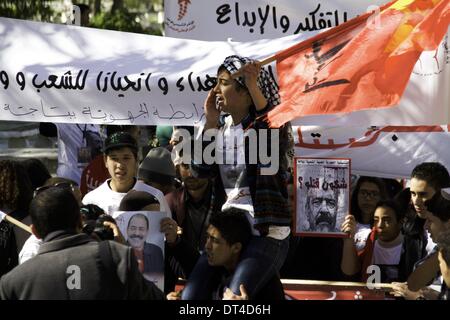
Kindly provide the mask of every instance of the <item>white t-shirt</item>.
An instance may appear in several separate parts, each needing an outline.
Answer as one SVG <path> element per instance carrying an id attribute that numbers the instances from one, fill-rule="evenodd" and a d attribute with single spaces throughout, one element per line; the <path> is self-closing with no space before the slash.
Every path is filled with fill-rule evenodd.
<path id="1" fill-rule="evenodd" d="M 373 252 L 372 264 L 378 265 L 382 269 L 382 273 L 386 279 L 381 281 L 392 281 L 398 279 L 399 273 L 398 267 L 400 262 L 402 252 L 403 244 L 403 235 L 400 233 L 398 237 L 394 240 L 390 242 L 384 242 L 379 240 L 375 240 Z"/>
<path id="2" fill-rule="evenodd" d="M 98 206 L 104 210 L 106 214 L 112 215 L 114 212 L 119 210 L 120 203 L 127 193 L 122 193 L 116 192 L 111 189 L 109 185 L 110 179 L 108 179 L 102 184 L 97 188 L 85 195 L 82 201 L 83 204 L 94 204 Z M 138 179 L 132 189 L 132 190 L 148 192 L 149 193 L 156 197 L 160 204 L 160 211 L 163 211 L 167 213 L 170 218 L 171 212 L 166 199 L 161 191 L 144 183 Z"/>
<path id="3" fill-rule="evenodd" d="M 38 239 L 35 235 L 31 235 L 25 242 L 23 247 L 19 254 L 19 264 L 21 264 L 28 260 L 37 255 L 39 249 L 43 241 L 42 239 Z"/>
<path id="4" fill-rule="evenodd" d="M 379 240 L 376 240 L 373 251 L 373 264 L 380 265 L 398 265 L 401 257 L 403 241 L 394 246 L 388 247 L 381 244 Z"/>
<path id="5" fill-rule="evenodd" d="M 58 139 L 58 159 L 57 176 L 67 178 L 72 180 L 79 184 L 80 184 L 81 176 L 84 166 L 78 163 L 78 155 L 79 149 L 86 146 L 86 141 L 83 137 L 83 132 L 86 131 L 97 133 L 99 132 L 98 126 L 93 124 L 78 124 L 56 123 Z"/>
<path id="6" fill-rule="evenodd" d="M 252 228 L 253 235 L 259 235 L 259 231 L 253 228 L 254 222 L 254 209 L 247 177 L 245 161 L 245 151 L 244 140 L 245 134 L 241 124 L 233 125 L 232 116 L 225 117 L 225 124 L 219 131 L 218 139 L 216 139 L 216 160 L 219 164 L 219 170 L 227 198 L 222 207 L 222 211 L 232 207 L 245 210 L 247 218 Z M 268 236 L 278 240 L 283 240 L 290 234 L 290 227 L 270 226 Z"/>

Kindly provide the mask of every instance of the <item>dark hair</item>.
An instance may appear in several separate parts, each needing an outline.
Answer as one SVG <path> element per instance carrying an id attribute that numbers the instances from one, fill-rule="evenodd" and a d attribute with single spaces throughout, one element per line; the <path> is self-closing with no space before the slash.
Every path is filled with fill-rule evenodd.
<path id="1" fill-rule="evenodd" d="M 400 205 L 394 200 L 389 199 L 387 200 L 382 200 L 376 203 L 376 209 L 380 207 L 385 207 L 390 208 L 394 211 L 396 218 L 396 219 L 399 224 L 405 216 L 405 211 L 402 210 Z"/>
<path id="2" fill-rule="evenodd" d="M 13 210 L 21 210 L 27 212 L 33 195 L 33 191 L 29 177 L 24 167 L 19 161 L 11 160 L 0 160 L 0 208 L 4 207 L 8 207 Z"/>
<path id="3" fill-rule="evenodd" d="M 120 202 L 119 211 L 139 211 L 148 205 L 155 204 L 160 204 L 156 197 L 151 194 L 147 192 L 142 191 L 130 190 L 124 197 Z"/>
<path id="4" fill-rule="evenodd" d="M 442 197 L 440 192 L 438 192 L 429 200 L 425 201 L 425 205 L 427 209 L 430 213 L 438 218 L 443 222 L 446 222 L 450 220 L 450 200 L 448 200 Z"/>
<path id="5" fill-rule="evenodd" d="M 354 189 L 352 193 L 351 200 L 351 214 L 355 217 L 356 221 L 361 223 L 362 219 L 362 212 L 358 204 L 358 194 L 362 184 L 366 182 L 375 184 L 378 188 L 380 193 L 380 199 L 383 200 L 386 198 L 386 190 L 385 185 L 382 179 L 374 177 L 364 176 L 360 176 Z"/>
<path id="6" fill-rule="evenodd" d="M 30 208 L 30 213 L 31 219 L 37 231 L 38 235 L 42 238 L 46 237 L 50 233 L 59 230 L 66 230 L 75 231 L 79 224 L 80 220 L 80 212 L 78 204 L 72 192 L 64 188 L 52 187 L 41 192 L 31 201 Z"/>
<path id="7" fill-rule="evenodd" d="M 240 209 L 235 208 L 231 208 L 226 210 L 222 212 L 218 212 L 211 215 L 210 219 L 209 224 L 218 229 L 221 235 L 229 245 L 237 243 L 241 243 L 244 248 L 250 240 L 251 236 L 251 230 L 250 225 L 247 219 L 245 211 Z"/>
<path id="8" fill-rule="evenodd" d="M 51 186 L 62 183 L 66 183 L 72 185 L 78 186 L 78 184 L 74 181 L 70 179 L 62 177 L 52 177 L 48 179 L 47 179 L 43 185 L 44 186 Z"/>
<path id="9" fill-rule="evenodd" d="M 447 265 L 447 267 L 450 267 L 450 230 L 445 230 L 447 231 L 444 231 L 438 236 L 437 243 L 438 248 L 444 260 Z"/>
<path id="10" fill-rule="evenodd" d="M 387 196 L 390 198 L 394 198 L 397 194 L 403 190 L 403 186 L 402 183 L 395 179 L 383 178 L 382 179 L 383 183 L 384 182 L 386 188 Z"/>
<path id="11" fill-rule="evenodd" d="M 411 174 L 411 178 L 414 178 L 425 181 L 433 188 L 438 192 L 443 188 L 450 187 L 450 178 L 448 170 L 439 162 L 423 162 L 414 168 Z"/>
<path id="12" fill-rule="evenodd" d="M 41 186 L 43 186 L 47 179 L 51 178 L 51 175 L 46 167 L 43 162 L 36 158 L 31 158 L 20 161 L 25 169 L 28 174 L 31 184 L 33 190 Z"/>
<path id="13" fill-rule="evenodd" d="M 142 218 L 146 221 L 147 231 L 149 228 L 149 221 L 146 215 L 139 213 L 137 213 L 133 215 L 128 221 L 127 229 L 128 229 L 132 220 L 137 217 Z"/>
<path id="14" fill-rule="evenodd" d="M 394 200 L 398 203 L 400 207 L 406 211 L 410 206 L 411 197 L 410 188 L 406 188 L 402 190 L 395 195 Z"/>

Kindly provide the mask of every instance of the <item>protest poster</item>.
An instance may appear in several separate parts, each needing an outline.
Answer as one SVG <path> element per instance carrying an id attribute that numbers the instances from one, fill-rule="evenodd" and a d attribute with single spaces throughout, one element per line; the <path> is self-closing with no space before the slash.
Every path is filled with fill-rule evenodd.
<path id="1" fill-rule="evenodd" d="M 305 236 L 344 237 L 347 235 L 339 230 L 346 215 L 349 211 L 350 193 L 350 171 L 351 163 L 350 159 L 338 158 L 312 158 L 294 157 L 294 173 L 295 207 L 294 231 L 296 235 Z"/>
<path id="2" fill-rule="evenodd" d="M 167 216 L 165 212 L 155 211 L 116 211 L 113 216 L 116 221 L 118 226 L 128 245 L 132 247 L 137 260 L 139 269 L 142 273 L 145 279 L 155 284 L 160 290 L 164 291 L 164 234 L 160 232 L 160 221 Z"/>

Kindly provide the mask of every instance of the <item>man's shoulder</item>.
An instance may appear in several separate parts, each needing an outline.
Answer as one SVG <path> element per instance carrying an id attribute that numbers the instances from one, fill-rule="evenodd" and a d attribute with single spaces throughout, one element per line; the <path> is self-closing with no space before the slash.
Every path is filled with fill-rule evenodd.
<path id="1" fill-rule="evenodd" d="M 113 258 L 120 259 L 127 258 L 131 251 L 131 247 L 127 245 L 119 243 L 115 241 L 109 240 L 105 240 L 105 244 L 107 242 L 110 248 L 112 255 Z"/>
<path id="2" fill-rule="evenodd" d="M 111 190 L 108 185 L 108 180 L 105 181 L 95 189 L 89 192 L 84 196 L 82 202 L 84 203 L 82 204 L 96 203 L 99 199 L 98 197 L 103 194 L 109 193 L 112 191 Z M 87 201 L 94 201 L 92 202 L 85 202 Z"/>
<path id="3" fill-rule="evenodd" d="M 33 260 L 35 259 L 30 259 L 21 264 L 17 266 L 6 274 L 2 276 L 0 280 L 1 280 L 2 283 L 13 283 L 18 279 L 32 277 L 33 273 L 33 271 L 37 266 L 36 261 Z"/>
<path id="4" fill-rule="evenodd" d="M 153 252 L 157 251 L 162 253 L 162 249 L 157 245 L 153 243 L 148 242 L 144 242 L 144 251 L 155 251 Z"/>
<path id="5" fill-rule="evenodd" d="M 54 259 L 52 259 L 53 256 L 46 255 L 42 255 L 37 254 L 37 255 L 17 266 L 8 273 L 1 278 L 3 286 L 17 285 L 29 283 L 35 279 L 36 273 L 48 268 L 53 270 L 58 267 L 58 263 L 55 263 Z M 58 250 L 58 254 L 60 253 Z"/>
<path id="6" fill-rule="evenodd" d="M 183 186 L 165 195 L 165 198 L 168 203 L 170 206 L 173 205 L 173 202 L 177 201 L 183 198 L 185 190 L 185 189 Z"/>

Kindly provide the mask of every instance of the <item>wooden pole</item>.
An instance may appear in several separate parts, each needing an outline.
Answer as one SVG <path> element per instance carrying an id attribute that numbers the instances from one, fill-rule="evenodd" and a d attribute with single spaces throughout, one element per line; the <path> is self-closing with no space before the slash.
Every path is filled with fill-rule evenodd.
<path id="1" fill-rule="evenodd" d="M 367 287 L 367 283 L 361 282 L 348 282 L 330 281 L 308 280 L 286 279 L 281 279 L 282 284 L 285 285 L 317 285 L 340 286 L 346 287 L 352 286 L 363 287 Z M 392 284 L 390 283 L 371 283 L 372 286 L 376 288 L 385 289 L 392 289 Z"/>
<path id="2" fill-rule="evenodd" d="M 32 234 L 31 228 L 27 225 L 14 218 L 10 216 L 5 214 L 4 219 L 9 222 L 26 231 Z"/>

